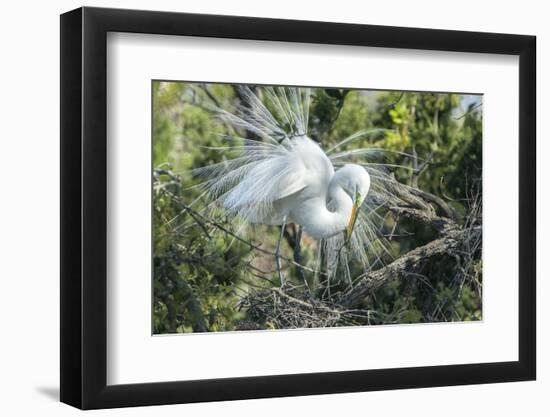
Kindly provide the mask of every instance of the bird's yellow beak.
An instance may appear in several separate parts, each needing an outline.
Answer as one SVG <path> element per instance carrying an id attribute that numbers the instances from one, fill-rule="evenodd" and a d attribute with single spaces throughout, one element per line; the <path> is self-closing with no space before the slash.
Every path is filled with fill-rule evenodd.
<path id="1" fill-rule="evenodd" d="M 348 241 L 351 237 L 357 218 L 359 212 L 359 208 L 363 201 L 362 197 L 361 197 L 360 193 L 356 193 L 352 208 L 352 209 L 349 222 L 347 228 L 345 232 L 345 240 Z"/>

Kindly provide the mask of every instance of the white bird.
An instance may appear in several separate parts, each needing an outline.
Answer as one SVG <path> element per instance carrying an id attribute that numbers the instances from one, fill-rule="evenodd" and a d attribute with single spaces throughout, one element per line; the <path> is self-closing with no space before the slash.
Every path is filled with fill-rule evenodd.
<path id="1" fill-rule="evenodd" d="M 361 131 L 345 139 L 325 152 L 307 133 L 311 90 L 303 88 L 262 87 L 262 99 L 248 87 L 243 87 L 239 90 L 247 105 L 234 114 L 217 108 L 223 119 L 237 130 L 246 130 L 253 139 L 236 136 L 229 137 L 229 146 L 215 149 L 225 152 L 225 161 L 193 170 L 204 179 L 200 185 L 208 199 L 245 224 L 282 225 L 276 252 L 277 269 L 283 285 L 280 261 L 280 246 L 285 225 L 292 222 L 300 226 L 304 232 L 319 241 L 318 263 L 324 258 L 328 277 L 334 277 L 339 267 L 350 284 L 349 260 L 355 259 L 361 262 L 365 270 L 369 268 L 373 257 L 378 261 L 380 249 L 385 247 L 377 225 L 381 219 L 377 212 L 379 206 L 397 197 L 385 186 L 393 181 L 382 164 L 363 163 L 359 164 L 346 163 L 346 157 L 370 157 L 381 154 L 379 149 L 356 149 L 333 154 L 338 147 L 364 136 L 373 131 Z"/>

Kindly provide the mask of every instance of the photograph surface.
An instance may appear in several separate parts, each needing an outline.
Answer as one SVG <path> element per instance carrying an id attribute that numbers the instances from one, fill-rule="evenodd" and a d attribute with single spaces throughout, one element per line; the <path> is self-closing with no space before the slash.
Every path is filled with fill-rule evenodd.
<path id="1" fill-rule="evenodd" d="M 362 89 L 231 84 L 156 80 L 152 82 L 152 169 L 153 269 L 152 332 L 157 334 L 317 328 L 482 320 L 482 95 L 440 92 L 388 91 Z"/>

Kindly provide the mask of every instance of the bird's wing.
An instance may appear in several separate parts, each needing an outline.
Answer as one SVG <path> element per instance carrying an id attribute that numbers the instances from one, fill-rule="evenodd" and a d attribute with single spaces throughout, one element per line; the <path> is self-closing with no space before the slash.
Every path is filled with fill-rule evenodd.
<path id="1" fill-rule="evenodd" d="M 328 159 L 317 145 L 307 137 L 295 138 L 283 145 L 275 145 L 260 143 L 241 147 L 243 154 L 219 164 L 200 169 L 210 178 L 201 184 L 208 194 L 210 200 L 218 203 L 230 213 L 252 223 L 280 224 L 284 216 L 289 214 L 289 205 L 305 193 L 318 196 L 325 193 L 333 168 Z"/>
<path id="2" fill-rule="evenodd" d="M 242 179 L 230 192 L 224 202 L 225 208 L 234 208 L 246 205 L 271 205 L 276 201 L 295 193 L 301 190 L 307 186 L 306 177 L 306 169 L 299 159 L 289 154 L 267 158 L 255 164 L 246 174 Z"/>
<path id="3" fill-rule="evenodd" d="M 241 109 L 232 113 L 219 109 L 219 116 L 238 131 L 245 130 L 254 139 L 232 136 L 233 144 L 225 149 L 235 154 L 228 156 L 224 162 L 197 169 L 193 172 L 206 179 L 201 185 L 210 200 L 224 207 L 231 214 L 237 215 L 246 221 L 254 223 L 280 224 L 283 217 L 287 215 L 289 198 L 307 189 L 312 193 L 325 193 L 328 182 L 327 173 L 333 172 L 332 164 L 317 144 L 307 137 L 307 132 L 309 105 L 309 89 L 274 87 L 259 88 L 254 92 L 246 86 L 238 90 L 241 98 L 245 104 Z M 261 92 L 262 99 L 256 94 Z"/>
<path id="4" fill-rule="evenodd" d="M 237 214 L 242 218 L 253 223 L 280 224 L 283 218 L 289 214 L 289 207 L 293 199 L 297 199 L 308 188 L 313 192 L 320 192 L 315 190 L 319 185 L 321 175 L 316 169 L 316 164 L 311 162 L 320 156 L 304 152 L 304 148 L 309 146 L 298 141 L 311 141 L 304 137 L 303 139 L 294 139 L 292 144 L 286 148 L 284 153 L 266 158 L 258 162 L 244 175 L 242 179 L 226 196 L 222 201 L 225 208 Z M 318 150 L 318 154 L 321 152 L 317 145 L 313 144 Z M 323 188 L 326 190 L 326 183 Z"/>

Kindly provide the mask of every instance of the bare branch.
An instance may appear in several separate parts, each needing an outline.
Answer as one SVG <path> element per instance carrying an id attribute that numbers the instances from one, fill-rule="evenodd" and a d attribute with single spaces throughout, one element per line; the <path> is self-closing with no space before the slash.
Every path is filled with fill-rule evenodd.
<path id="1" fill-rule="evenodd" d="M 417 188 L 411 188 L 411 192 L 417 196 L 421 197 L 426 200 L 437 205 L 443 212 L 446 217 L 456 220 L 460 218 L 457 212 L 441 198 L 435 195 L 419 189 Z"/>
<path id="2" fill-rule="evenodd" d="M 479 226 L 470 230 L 455 229 L 447 230 L 444 237 L 434 240 L 403 255 L 390 264 L 380 269 L 364 274 L 360 279 L 359 283 L 339 300 L 339 304 L 343 306 L 350 307 L 361 305 L 365 298 L 370 295 L 373 291 L 390 282 L 398 279 L 405 278 L 412 274 L 417 274 L 428 261 L 437 256 L 441 256 L 449 253 L 463 245 L 466 239 L 475 239 L 481 235 L 481 227 Z"/>

